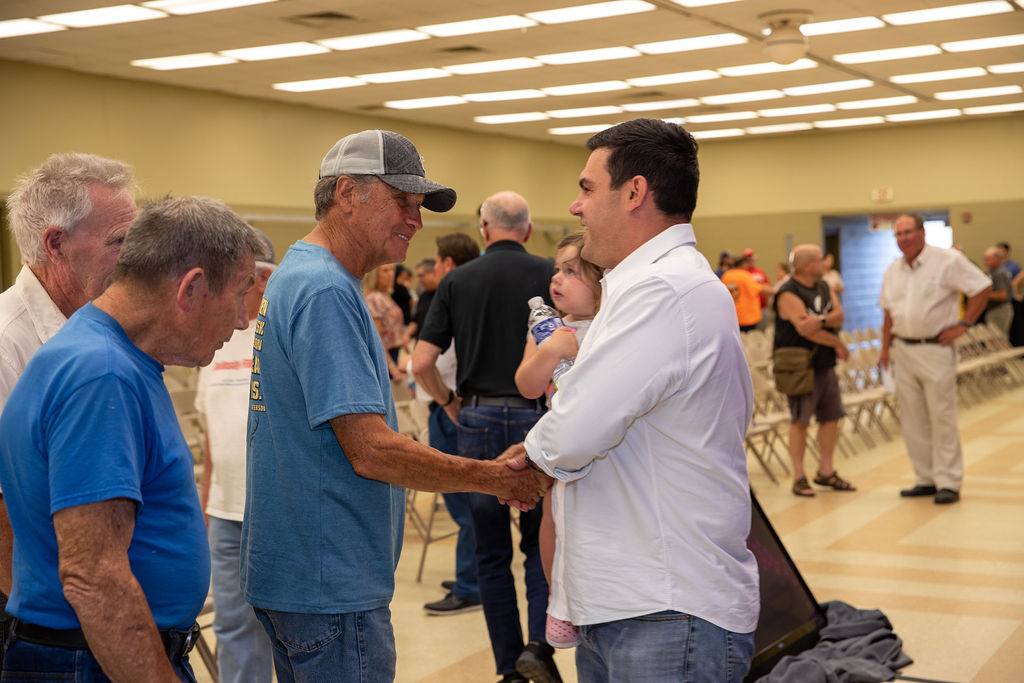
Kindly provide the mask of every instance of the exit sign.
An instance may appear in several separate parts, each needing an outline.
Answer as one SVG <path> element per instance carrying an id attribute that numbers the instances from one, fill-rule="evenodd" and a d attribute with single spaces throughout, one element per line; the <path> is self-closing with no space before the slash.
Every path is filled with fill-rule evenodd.
<path id="1" fill-rule="evenodd" d="M 890 187 L 880 187 L 872 189 L 871 195 L 874 202 L 889 202 L 893 201 L 894 195 L 894 190 Z"/>

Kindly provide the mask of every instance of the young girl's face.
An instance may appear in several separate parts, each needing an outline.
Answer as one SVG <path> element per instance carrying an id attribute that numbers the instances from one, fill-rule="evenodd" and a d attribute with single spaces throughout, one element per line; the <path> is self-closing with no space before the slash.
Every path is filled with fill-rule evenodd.
<path id="1" fill-rule="evenodd" d="M 582 270 L 577 246 L 565 246 L 557 252 L 555 260 L 555 271 L 550 284 L 550 293 L 553 302 L 558 309 L 577 320 L 588 319 L 594 317 L 596 305 L 595 283 L 591 281 Z"/>

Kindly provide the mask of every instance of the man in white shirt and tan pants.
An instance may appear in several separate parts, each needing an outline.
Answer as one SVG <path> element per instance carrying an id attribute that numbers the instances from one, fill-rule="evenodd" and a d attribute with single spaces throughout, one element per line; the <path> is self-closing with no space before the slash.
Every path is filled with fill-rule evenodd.
<path id="1" fill-rule="evenodd" d="M 902 497 L 934 496 L 936 505 L 958 502 L 963 475 L 962 453 L 957 425 L 956 353 L 954 343 L 980 315 L 986 304 L 992 281 L 958 252 L 926 245 L 922 217 L 906 213 L 896 219 L 893 229 L 902 257 L 889 266 L 883 278 L 880 301 L 884 316 L 879 364 L 886 369 L 892 360 L 903 435 L 915 474 L 915 486 L 900 491 Z M 960 293 L 968 296 L 963 319 L 959 319 Z"/>
<path id="2" fill-rule="evenodd" d="M 587 141 L 592 153 L 579 179 L 580 193 L 570 210 L 587 230 L 581 256 L 606 269 L 599 311 L 572 367 L 562 378 L 551 408 L 525 439 L 526 465 L 568 484 L 552 499 L 558 537 L 553 577 L 551 615 L 577 624 L 582 640 L 575 659 L 580 683 L 699 681 L 739 683 L 749 669 L 759 608 L 757 563 L 746 545 L 751 517 L 748 476 L 743 439 L 751 417 L 752 390 L 729 294 L 697 249 L 690 218 L 695 206 L 699 173 L 694 140 L 682 127 L 653 119 L 638 119 L 609 128 Z"/>

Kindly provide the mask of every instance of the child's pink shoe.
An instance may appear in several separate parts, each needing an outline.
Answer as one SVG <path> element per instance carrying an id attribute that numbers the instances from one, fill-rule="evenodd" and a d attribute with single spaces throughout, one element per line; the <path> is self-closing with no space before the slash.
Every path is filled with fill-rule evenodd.
<path id="1" fill-rule="evenodd" d="M 571 648 L 580 645 L 579 631 L 572 623 L 558 619 L 548 614 L 546 621 L 546 639 L 549 645 L 555 648 Z"/>

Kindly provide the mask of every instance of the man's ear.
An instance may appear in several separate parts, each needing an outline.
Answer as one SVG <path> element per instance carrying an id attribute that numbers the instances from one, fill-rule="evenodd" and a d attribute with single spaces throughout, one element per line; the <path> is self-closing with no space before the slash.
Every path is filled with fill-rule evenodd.
<path id="1" fill-rule="evenodd" d="M 56 262 L 62 259 L 64 255 L 63 250 L 67 236 L 67 234 L 64 229 L 56 226 L 48 226 L 44 231 L 42 241 L 44 249 L 48 257 L 51 262 Z"/>
<path id="2" fill-rule="evenodd" d="M 627 204 L 627 209 L 631 211 L 641 206 L 647 197 L 651 195 L 649 186 L 645 177 L 640 174 L 626 181 L 623 195 Z"/>
<path id="3" fill-rule="evenodd" d="M 533 225 L 532 220 L 528 225 L 523 238 L 521 242 L 525 244 L 531 236 L 533 229 Z"/>
<path id="4" fill-rule="evenodd" d="M 187 311 L 193 311 L 205 297 L 208 287 L 208 281 L 202 268 L 196 267 L 186 272 L 178 281 L 175 300 L 180 310 Z"/>
<path id="5" fill-rule="evenodd" d="M 337 178 L 334 188 L 334 204 L 340 207 L 347 212 L 354 203 L 359 201 L 357 194 L 357 182 L 351 177 L 346 175 L 342 175 Z"/>

